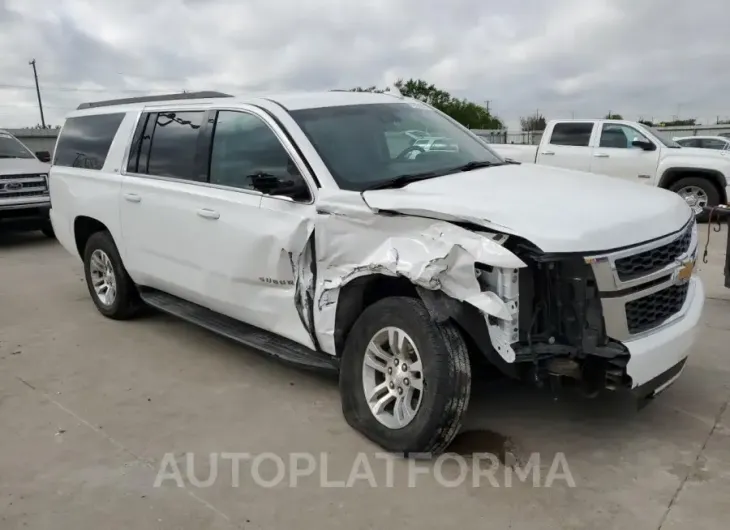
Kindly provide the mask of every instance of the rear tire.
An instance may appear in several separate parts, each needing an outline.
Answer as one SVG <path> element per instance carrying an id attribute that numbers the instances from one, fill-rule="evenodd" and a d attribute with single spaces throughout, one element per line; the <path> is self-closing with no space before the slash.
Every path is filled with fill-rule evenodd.
<path id="1" fill-rule="evenodd" d="M 129 319 L 136 315 L 141 305 L 136 287 L 124 267 L 120 256 L 111 234 L 105 230 L 91 235 L 86 244 L 84 254 L 84 269 L 87 286 L 92 299 L 100 313 L 109 318 L 119 320 Z"/>
<path id="2" fill-rule="evenodd" d="M 340 366 L 340 390 L 344 417 L 349 425 L 386 450 L 409 455 L 416 453 L 438 454 L 444 451 L 458 433 L 469 402 L 471 387 L 471 369 L 467 346 L 459 330 L 452 323 L 438 324 L 433 321 L 423 303 L 418 299 L 403 297 L 390 297 L 377 302 L 366 309 L 357 320 L 347 338 Z M 418 402 L 415 412 L 410 412 L 407 424 L 392 425 L 392 420 L 383 420 L 382 414 L 388 414 L 389 403 L 377 418 L 366 396 L 366 381 L 369 375 L 365 366 L 366 355 L 370 355 L 373 344 L 389 330 L 400 330 L 412 346 L 399 349 L 411 353 L 399 354 L 397 347 L 391 347 L 391 334 L 378 352 L 393 355 L 395 365 L 388 361 L 382 365 L 384 369 L 379 387 L 383 386 L 382 398 L 375 396 L 370 402 L 380 402 L 390 394 L 393 404 L 393 418 L 397 418 L 396 407 L 399 402 L 398 381 L 392 391 L 388 390 L 388 377 L 385 373 L 389 367 L 397 372 L 398 360 L 414 354 L 417 361 L 411 361 L 411 370 L 419 363 L 421 379 L 414 379 L 422 389 L 410 403 Z M 410 382 L 413 387 L 415 392 L 416 383 Z"/>
<path id="3" fill-rule="evenodd" d="M 720 193 L 714 183 L 708 179 L 701 177 L 685 177 L 672 184 L 669 189 L 685 197 L 695 198 L 698 202 L 696 204 L 702 203 L 706 206 L 710 207 L 717 206 L 720 202 Z M 701 211 L 696 211 L 696 217 L 699 222 L 707 222 L 708 214 Z M 688 206 L 693 207 L 693 204 L 688 201 Z"/>

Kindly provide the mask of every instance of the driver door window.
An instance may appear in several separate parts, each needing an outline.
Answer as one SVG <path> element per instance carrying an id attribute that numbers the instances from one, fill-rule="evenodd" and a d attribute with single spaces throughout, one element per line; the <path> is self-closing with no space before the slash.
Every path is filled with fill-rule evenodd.
<path id="1" fill-rule="evenodd" d="M 230 111 L 220 111 L 217 116 L 213 139 L 210 166 L 210 183 L 247 190 L 258 191 L 269 195 L 290 197 L 294 200 L 306 202 L 312 199 L 306 182 L 288 153 L 275 134 L 260 118 L 244 112 Z"/>
<path id="2" fill-rule="evenodd" d="M 602 129 L 599 147 L 604 148 L 634 148 L 632 141 L 641 141 L 648 142 L 649 140 L 635 129 L 631 127 L 623 125 L 604 124 Z"/>

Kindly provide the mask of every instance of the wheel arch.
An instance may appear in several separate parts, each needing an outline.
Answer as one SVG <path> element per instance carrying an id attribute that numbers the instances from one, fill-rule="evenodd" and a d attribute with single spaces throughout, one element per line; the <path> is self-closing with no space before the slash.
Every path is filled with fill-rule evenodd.
<path id="1" fill-rule="evenodd" d="M 518 377 L 518 368 L 516 363 L 507 363 L 497 352 L 492 344 L 485 316 L 474 306 L 449 296 L 441 291 L 427 289 L 416 285 L 406 278 L 381 274 L 374 274 L 360 277 L 346 284 L 339 293 L 336 313 L 334 339 L 337 358 L 341 356 L 349 333 L 359 316 L 371 305 L 385 298 L 399 296 L 405 296 L 420 299 L 426 307 L 434 323 L 452 322 L 460 331 L 469 348 L 470 356 L 478 355 L 510 377 Z"/>
<path id="2" fill-rule="evenodd" d="M 103 231 L 109 231 L 108 227 L 100 221 L 92 217 L 81 215 L 83 216 L 77 216 L 74 220 L 73 229 L 76 248 L 80 257 L 83 259 L 85 247 L 90 237 L 95 233 Z"/>
<path id="3" fill-rule="evenodd" d="M 674 184 L 683 178 L 692 177 L 703 178 L 711 182 L 717 190 L 719 194 L 722 203 L 726 203 L 728 200 L 726 193 L 726 181 L 725 177 L 720 171 L 711 169 L 686 167 L 675 167 L 665 170 L 660 179 L 658 186 L 665 189 L 669 189 Z"/>

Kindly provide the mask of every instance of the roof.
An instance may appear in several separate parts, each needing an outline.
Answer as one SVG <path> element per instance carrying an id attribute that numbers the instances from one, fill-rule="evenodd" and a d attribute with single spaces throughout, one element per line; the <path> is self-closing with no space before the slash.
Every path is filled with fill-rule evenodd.
<path id="1" fill-rule="evenodd" d="M 265 100 L 277 103 L 288 110 L 299 110 L 311 108 L 382 103 L 394 103 L 406 99 L 399 95 L 363 92 L 337 91 L 323 91 L 319 92 L 284 93 L 271 95 L 243 96 L 204 97 L 196 98 L 188 97 L 198 94 L 217 94 L 211 92 L 187 94 L 183 95 L 176 94 L 166 95 L 173 97 L 155 96 L 98 102 L 84 103 L 69 115 L 101 114 L 115 112 L 126 112 L 138 110 L 148 107 L 170 106 L 189 107 L 194 106 L 198 108 L 252 104 Z"/>

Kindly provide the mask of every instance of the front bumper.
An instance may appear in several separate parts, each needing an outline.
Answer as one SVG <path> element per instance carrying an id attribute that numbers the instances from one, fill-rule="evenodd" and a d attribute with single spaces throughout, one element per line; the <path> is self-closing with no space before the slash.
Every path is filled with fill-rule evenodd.
<path id="1" fill-rule="evenodd" d="M 694 344 L 704 304 L 705 296 L 704 286 L 698 276 L 690 279 L 690 286 L 685 304 L 681 312 L 683 316 L 668 325 L 640 338 L 623 342 L 629 351 L 630 357 L 627 367 L 627 372 L 632 380 L 632 389 L 646 395 L 663 389 L 662 385 L 668 382 L 659 377 L 680 365 L 676 374 L 672 374 L 669 378 L 671 383 L 671 377 L 678 376 L 689 353 Z"/>
<path id="2" fill-rule="evenodd" d="M 0 219 L 5 220 L 16 220 L 20 221 L 28 219 L 39 219 L 44 221 L 49 219 L 49 214 L 51 203 L 47 197 L 43 200 L 37 200 L 30 202 L 16 202 L 4 201 L 0 202 Z"/>

